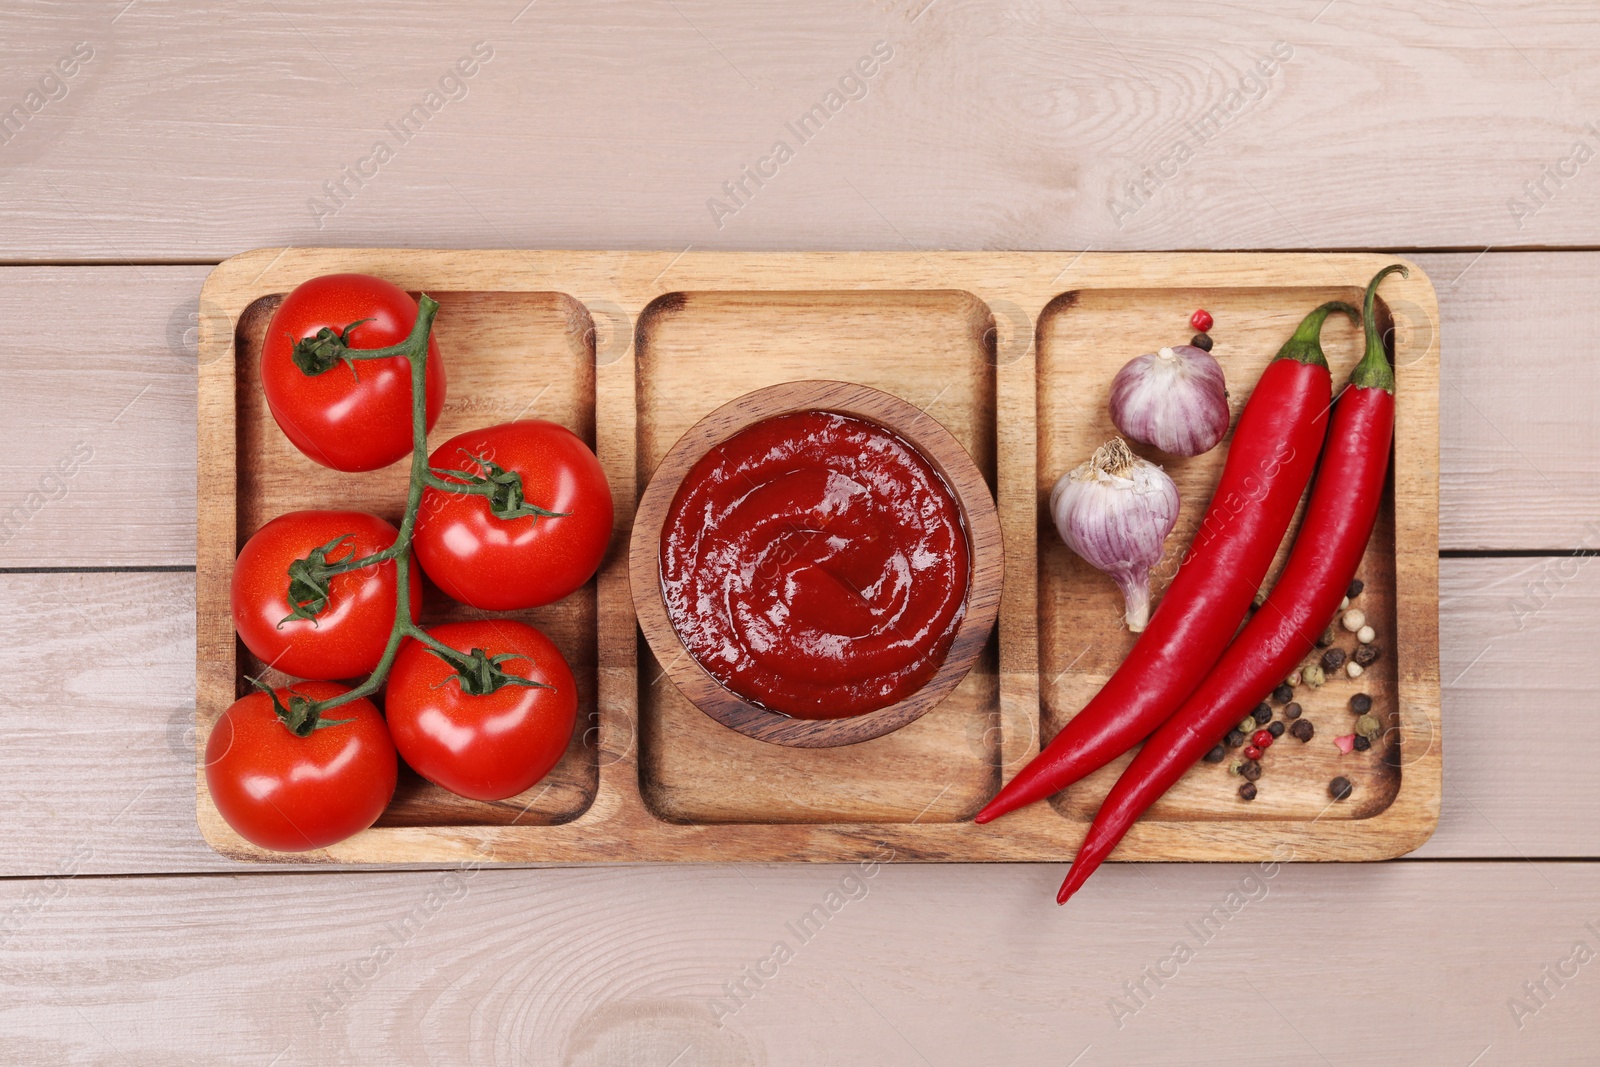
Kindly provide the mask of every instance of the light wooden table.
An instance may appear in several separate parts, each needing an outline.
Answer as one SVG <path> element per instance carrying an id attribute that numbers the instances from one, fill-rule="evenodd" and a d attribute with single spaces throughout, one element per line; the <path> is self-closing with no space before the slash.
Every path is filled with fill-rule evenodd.
<path id="1" fill-rule="evenodd" d="M 1600 643 L 1600 363 L 1591 352 L 1600 318 L 1600 48 L 1600 18 L 1585 4 L 1301 1 L 1268 15 L 1236 4 L 883 0 L 874 4 L 718 5 L 691 0 L 585 5 L 562 0 L 374 4 L 23 1 L 0 10 L 0 619 L 6 659 L 0 763 L 0 1062 L 13 1063 L 953 1064 L 1591 1063 L 1600 1033 L 1600 796 L 1594 648 Z M 1369 866 L 1112 865 L 1064 911 L 1052 904 L 1060 866 L 884 866 L 804 945 L 786 929 L 851 872 L 819 865 L 441 871 L 266 871 L 225 862 L 198 839 L 192 797 L 195 316 L 207 266 L 251 246 L 303 244 L 700 249 L 1387 249 L 1411 253 L 1434 278 L 1443 313 L 1440 608 L 1447 749 L 1443 820 L 1412 858 Z M 786 937 L 795 957 L 738 1002 L 727 991 Z M 787 127 L 836 88 L 840 106 L 804 144 Z M 1221 907 L 1228 922 L 1203 941 L 1192 924 Z M 878 46 L 872 77 L 839 82 Z M 770 175 L 729 196 L 747 165 Z"/>

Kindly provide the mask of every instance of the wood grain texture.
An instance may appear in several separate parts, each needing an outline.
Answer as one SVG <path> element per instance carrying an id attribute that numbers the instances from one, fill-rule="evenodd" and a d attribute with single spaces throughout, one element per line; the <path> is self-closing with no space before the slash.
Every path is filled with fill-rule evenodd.
<path id="1" fill-rule="evenodd" d="M 1600 335 L 1600 256 L 1582 254 L 1583 270 L 1569 270 L 1567 257 L 1559 253 L 1492 254 L 1420 257 L 1434 279 L 1441 304 L 1442 349 L 1446 353 L 1441 385 L 1441 545 L 1451 549 L 1600 550 L 1600 479 L 1595 476 L 1594 458 L 1600 454 L 1600 422 L 1595 413 L 1600 390 L 1600 362 L 1589 357 L 1589 340 Z"/>
<path id="2" fill-rule="evenodd" d="M 943 364 L 907 344 L 898 323 L 927 331 L 930 316 L 877 306 L 887 293 L 922 290 L 922 304 L 946 298 L 1020 322 L 953 371 L 1008 382 L 1007 397 L 1026 396 L 1036 383 L 1033 322 L 1039 322 L 1042 360 L 1050 311 L 1085 294 L 1155 292 L 1159 302 L 1188 305 L 1203 296 L 1291 326 L 1308 304 L 1360 285 L 1394 256 L 1298 254 L 957 253 L 788 254 L 466 251 L 379 249 L 260 249 L 228 259 L 208 276 L 201 300 L 221 313 L 201 323 L 198 431 L 197 720 L 203 736 L 245 684 L 226 593 L 246 514 L 277 475 L 252 443 L 250 410 L 261 405 L 249 383 L 266 301 L 311 277 L 336 271 L 375 272 L 409 289 L 506 294 L 555 292 L 585 308 L 617 309 L 636 343 L 604 365 L 595 347 L 595 424 L 638 427 L 637 439 L 600 438 L 598 454 L 617 495 L 671 436 L 655 428 L 639 401 L 655 390 L 679 419 L 693 421 L 718 389 L 730 399 L 775 380 L 849 377 L 923 363 L 923 376 L 897 383 L 900 398 L 943 382 L 928 408 L 953 386 Z M 601 671 L 596 743 L 599 778 L 592 805 L 560 825 L 524 826 L 483 819 L 378 826 L 299 860 L 366 863 L 450 862 L 486 846 L 508 862 L 743 859 L 851 860 L 881 841 L 910 858 L 933 861 L 1054 859 L 1074 848 L 1088 827 L 1078 813 L 1037 805 L 993 827 L 922 817 L 958 780 L 893 773 L 866 741 L 841 758 L 870 789 L 897 778 L 932 793 L 915 816 L 891 818 L 853 809 L 814 821 L 764 820 L 735 788 L 734 819 L 667 821 L 637 777 L 652 702 L 669 694 L 647 660 L 627 685 L 637 626 L 614 602 L 628 561 L 618 549 L 601 565 L 598 661 L 616 668 Z M 1387 289 L 1395 296 L 1396 434 L 1392 496 L 1394 603 L 1388 653 L 1396 672 L 1390 714 L 1395 736 L 1382 750 L 1400 765 L 1399 778 L 1368 768 L 1373 798 L 1349 809 L 1360 818 L 1324 819 L 1309 780 L 1299 781 L 1300 801 L 1254 809 L 1237 803 L 1139 823 L 1118 848 L 1119 859 L 1258 860 L 1287 845 L 1305 859 L 1376 859 L 1402 855 L 1427 839 L 1438 819 L 1441 765 L 1437 614 L 1438 319 L 1431 283 L 1415 268 Z M 706 291 L 753 319 L 780 319 L 798 345 L 777 341 L 733 346 L 733 356 L 769 354 L 756 370 L 725 355 L 737 329 L 710 331 L 688 347 L 715 345 L 718 362 L 692 361 L 693 389 L 664 390 L 649 368 L 660 356 L 659 307 L 676 308 L 666 321 L 688 322 L 691 296 Z M 1035 413 L 1022 405 L 1014 437 L 1029 457 L 1001 451 L 995 459 L 1006 566 L 1013 582 L 1034 572 L 1040 498 L 1015 475 L 1033 467 Z M 969 778 L 1019 767 L 1048 731 L 1026 715 L 1037 681 L 1030 676 L 1011 703 L 1026 716 L 998 723 L 998 764 L 981 743 L 952 743 L 947 754 Z M 245 843 L 220 817 L 197 770 L 197 805 L 202 834 L 224 854 L 276 863 L 287 858 Z M 818 291 L 847 289 L 860 335 L 854 344 L 821 345 L 797 323 L 841 300 Z M 1098 372 L 1080 355 L 1075 364 L 1101 383 L 1124 361 L 1115 348 L 1125 340 L 1115 321 L 1090 326 Z M 1040 621 L 1027 600 L 1010 597 L 1000 619 L 1000 643 L 1030 643 Z M 709 741 L 669 729 L 659 733 L 659 750 L 699 754 L 734 749 L 726 733 Z M 795 767 L 802 784 L 831 777 L 802 753 L 768 747 L 758 762 Z M 1239 355 L 1247 367 L 1266 363 L 1277 345 L 1253 345 Z M 489 349 L 482 358 L 509 371 L 519 364 Z M 618 530 L 629 529 L 633 502 L 619 503 Z M 723 768 L 709 768 L 708 783 L 739 782 Z M 862 370 L 836 376 L 827 369 L 843 358 Z M 985 408 L 981 398 L 962 394 L 956 408 Z M 1020 677 L 1003 671 L 999 689 L 1015 690 Z M 739 366 L 739 377 L 712 373 L 712 366 Z"/>
<path id="3" fill-rule="evenodd" d="M 0 1057 L 11 1063 L 468 1063 L 509 1067 L 659 1065 L 682 1067 L 811 1067 L 816 1064 L 1088 1064 L 1471 1063 L 1592 1063 L 1600 867 L 1591 864 L 1111 865 L 1065 910 L 1050 902 L 1060 865 L 908 867 L 885 858 L 865 868 L 694 867 L 644 870 L 450 871 L 437 873 L 27 881 L 0 884 L 6 919 Z M 1544 1003 L 1528 998 L 1528 982 L 1545 983 Z M 1588 945 L 1587 964 L 1570 963 L 1576 942 Z M 316 908 L 284 907 L 312 893 Z M 1372 915 L 1390 920 L 1379 937 Z M 1543 969 L 1565 970 L 1559 986 Z"/>
<path id="4" fill-rule="evenodd" d="M 1415 257 L 1436 281 L 1442 313 L 1440 545 L 1487 550 L 1595 547 L 1586 524 L 1600 516 L 1589 338 L 1600 332 L 1596 253 L 1506 254 L 1481 247 L 1600 245 L 1600 188 L 1591 162 L 1573 180 L 1550 177 L 1600 118 L 1600 26 L 1586 7 L 1538 0 L 1382 7 L 1312 0 L 1267 12 L 1217 0 L 1168 4 L 883 0 L 870 6 L 491 2 L 374 5 L 23 1 L 0 10 L 0 112 L 6 113 L 79 40 L 96 55 L 0 152 L 0 261 L 118 263 L 117 268 L 0 268 L 0 512 L 25 507 L 26 529 L 0 540 L 0 567 L 194 564 L 193 353 L 202 267 L 133 266 L 146 260 L 214 262 L 250 246 L 289 244 L 709 248 L 1458 247 L 1469 252 Z M 1417 857 L 1501 856 L 1513 862 L 1291 866 L 1265 884 L 1243 867 L 1111 865 L 1063 912 L 1048 903 L 1061 872 L 1052 866 L 889 866 L 720 1030 L 708 1005 L 851 872 L 820 866 L 479 873 L 462 899 L 441 874 L 264 874 L 207 849 L 193 821 L 193 577 L 0 574 L 0 635 L 9 651 L 0 875 L 54 874 L 49 881 L 0 881 L 0 1060 L 10 1063 L 231 1063 L 758 1064 L 1438 1062 L 1460 1064 L 1592 1062 L 1597 980 L 1547 978 L 1597 926 L 1595 866 L 1520 862 L 1521 857 L 1600 856 L 1592 755 L 1600 744 L 1586 671 L 1600 637 L 1600 582 L 1589 560 L 1444 560 L 1440 564 L 1444 703 L 1452 725 L 1440 828 Z M 1263 93 L 1120 221 L 1113 200 L 1177 146 L 1278 39 L 1295 48 Z M 1271 886 L 1117 1029 L 1107 1004 L 1230 893 Z M 741 175 L 880 38 L 895 56 L 762 186 Z M 496 52 L 414 137 L 386 133 L 480 39 Z M 1033 394 L 999 377 L 995 439 L 1021 453 Z M 597 667 L 600 702 L 637 692 L 631 651 Z M 82 439 L 96 450 L 60 495 L 41 480 Z M 1000 646 L 998 671 L 1035 679 L 1034 649 L 1017 639 Z M 252 877 L 84 879 L 65 874 L 253 870 Z M 1552 998 L 1517 1026 L 1507 1005 L 1532 980 Z M 349 178 L 380 136 L 398 147 L 374 176 Z M 633 446 L 632 419 L 596 426 L 601 450 Z M 339 984 L 351 990 L 322 1024 L 303 1001 Z M 1039 696 L 1014 683 L 1001 715 L 1024 715 Z M 1036 473 L 1022 465 L 1001 493 L 1033 492 Z M 1007 611 L 1032 610 L 1032 587 L 1011 586 Z M 625 509 L 637 496 L 632 471 L 616 480 Z M 730 179 L 755 193 L 726 200 Z"/>
<path id="5" fill-rule="evenodd" d="M 208 267 L 0 268 L 0 302 L 12 325 L 0 338 L 6 483 L 0 491 L 0 514 L 22 506 L 30 517 L 13 537 L 0 544 L 0 562 L 12 566 L 192 565 L 194 561 L 193 388 L 201 284 Z M 1600 481 L 1588 475 L 1589 462 L 1600 448 L 1589 398 L 1600 393 L 1600 364 L 1585 358 L 1582 340 L 1600 332 L 1600 253 L 1492 253 L 1420 255 L 1416 260 L 1436 281 L 1442 325 L 1440 544 L 1444 549 L 1567 549 L 1600 546 L 1585 524 L 1600 514 Z M 58 500 L 30 509 L 28 497 L 81 439 L 96 452 Z M 595 324 L 610 345 L 614 321 Z M 1015 325 L 1002 314 L 996 328 L 1005 331 Z M 112 425 L 122 407 L 139 399 Z"/>
<path id="6" fill-rule="evenodd" d="M 0 777 L 8 783 L 7 830 L 0 838 L 0 877 L 53 874 L 82 838 L 95 850 L 80 869 L 94 874 L 258 869 L 219 856 L 205 845 L 194 822 L 193 576 L 185 574 L 79 575 L 0 575 L 0 640 L 12 649 L 18 682 L 3 713 L 12 735 L 0 752 Z M 1600 857 L 1600 823 L 1589 815 L 1599 801 L 1591 756 L 1600 746 L 1600 716 L 1593 697 L 1576 684 L 1600 638 L 1600 562 L 1570 559 L 1443 560 L 1441 570 L 1444 707 L 1451 726 L 1440 824 L 1433 838 L 1414 855 L 1422 857 Z M 61 676 L 44 673 L 53 656 L 81 664 Z M 942 746 L 950 739 L 937 737 L 919 744 Z"/>
<path id="7" fill-rule="evenodd" d="M 207 269 L 188 267 L 51 267 L 0 271 L 0 428 L 4 481 L 0 491 L 0 566 L 177 565 L 192 563 L 194 518 L 193 422 L 199 290 Z"/>
<path id="8" fill-rule="evenodd" d="M 804 8 L 710 2 L 522 6 L 490 0 L 431 7 L 417 0 L 378 10 L 287 0 L 242 10 L 221 0 L 179 5 L 143 1 L 130 10 L 60 1 L 11 5 L 0 21 L 8 107 L 78 41 L 94 49 L 67 88 L 0 148 L 0 198 L 12 208 L 0 247 L 5 259 L 221 259 L 243 248 L 292 244 L 790 249 L 1471 247 L 1600 243 L 1600 187 L 1586 171 L 1555 186 L 1543 171 L 1571 158 L 1574 143 L 1600 145 L 1583 102 L 1600 96 L 1600 29 L 1582 7 L 1517 0 L 1492 5 L 1407 4 L 1387 10 L 1379 28 L 1359 4 L 1308 2 L 1268 12 L 1221 1 L 1151 6 L 1116 0 L 1060 5 L 954 0 L 827 1 Z M 803 140 L 788 126 L 820 102 L 833 111 Z M 1314 136 L 1329 113 L 1340 115 L 1339 136 Z M 1523 183 L 1544 180 L 1547 203 L 1528 196 Z M 874 73 L 840 85 L 863 59 Z M 408 132 L 398 125 L 417 105 L 426 108 Z M 759 185 L 741 174 L 747 166 L 769 172 Z M 773 161 L 780 139 L 793 158 Z M 479 41 L 492 58 L 473 63 Z"/>

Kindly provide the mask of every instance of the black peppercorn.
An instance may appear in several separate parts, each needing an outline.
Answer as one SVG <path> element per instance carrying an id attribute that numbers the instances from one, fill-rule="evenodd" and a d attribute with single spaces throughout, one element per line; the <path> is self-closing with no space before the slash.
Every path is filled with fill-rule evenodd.
<path id="1" fill-rule="evenodd" d="M 1237 748 L 1244 744 L 1245 740 L 1245 734 L 1237 728 L 1229 731 L 1225 738 L 1225 744 L 1229 747 Z"/>
<path id="2" fill-rule="evenodd" d="M 1225 746 L 1219 743 L 1205 755 L 1204 760 L 1209 763 L 1220 763 L 1225 757 Z"/>
<path id="3" fill-rule="evenodd" d="M 1191 340 L 1191 345 L 1208 352 L 1212 350 L 1213 346 L 1213 342 L 1208 334 L 1203 332 L 1195 334 Z"/>
<path id="4" fill-rule="evenodd" d="M 1302 713 L 1302 709 L 1298 702 L 1291 702 L 1283 707 L 1283 714 L 1285 718 L 1292 721 L 1298 719 Z"/>
<path id="5" fill-rule="evenodd" d="M 1262 773 L 1261 763 L 1258 761 L 1251 760 L 1245 762 L 1240 770 L 1240 776 L 1251 782 L 1257 781 L 1260 777 Z"/>
<path id="6" fill-rule="evenodd" d="M 1355 579 L 1348 585 L 1346 596 L 1353 600 L 1361 594 L 1364 588 L 1364 582 L 1359 579 Z"/>
<path id="7" fill-rule="evenodd" d="M 1349 701 L 1349 708 L 1352 713 L 1359 715 L 1367 714 L 1372 708 L 1372 699 L 1369 694 L 1359 693 L 1351 697 Z"/>
<path id="8" fill-rule="evenodd" d="M 1353 654 L 1353 660 L 1364 668 L 1375 662 L 1380 658 L 1381 652 L 1377 646 L 1369 644 L 1360 644 Z"/>
<path id="9" fill-rule="evenodd" d="M 1325 672 L 1331 675 L 1343 667 L 1347 655 L 1343 649 L 1337 648 L 1329 648 L 1321 658 L 1321 664 Z"/>
<path id="10" fill-rule="evenodd" d="M 1314 737 L 1314 726 L 1308 719 L 1297 719 L 1290 728 L 1289 733 L 1294 737 L 1302 742 L 1308 742 Z"/>
<path id="11" fill-rule="evenodd" d="M 1337 801 L 1342 801 L 1348 798 L 1353 792 L 1353 787 L 1350 781 L 1342 776 L 1333 779 L 1330 783 L 1328 789 L 1330 796 Z"/>
<path id="12" fill-rule="evenodd" d="M 1357 734 L 1353 739 L 1353 748 L 1357 751 L 1367 751 L 1371 746 L 1371 742 L 1369 738 L 1363 735 Z"/>
<path id="13" fill-rule="evenodd" d="M 1267 728 L 1272 737 L 1276 739 L 1282 736 L 1286 729 L 1284 723 L 1280 721 L 1273 721 Z"/>
<path id="14" fill-rule="evenodd" d="M 1293 697 L 1294 692 L 1293 687 L 1286 682 L 1279 684 L 1274 690 L 1272 694 L 1272 700 L 1280 705 L 1288 703 Z"/>
<path id="15" fill-rule="evenodd" d="M 1257 787 L 1251 782 L 1246 780 L 1239 788 L 1239 795 L 1243 800 L 1250 801 L 1255 799 L 1257 795 Z"/>
<path id="16" fill-rule="evenodd" d="M 1271 706 L 1267 703 L 1263 702 L 1254 709 L 1252 715 L 1258 725 L 1264 725 L 1271 720 L 1272 716 Z"/>

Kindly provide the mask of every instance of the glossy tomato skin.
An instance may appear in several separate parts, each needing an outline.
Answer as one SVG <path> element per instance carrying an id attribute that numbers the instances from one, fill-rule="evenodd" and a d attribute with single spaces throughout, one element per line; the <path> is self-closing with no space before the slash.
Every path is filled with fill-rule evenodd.
<path id="1" fill-rule="evenodd" d="M 450 666 L 420 643 L 410 639 L 399 653 L 386 686 L 386 709 L 390 729 L 400 756 L 423 777 L 461 796 L 489 802 L 515 796 L 537 783 L 555 766 L 567 748 L 576 723 L 577 699 L 575 679 L 555 643 L 532 626 L 507 619 L 444 624 L 427 631 L 437 640 L 464 653 L 479 647 L 490 655 L 516 654 L 501 665 L 505 672 L 545 683 L 552 689 L 507 685 L 487 695 L 464 694 Z"/>
<path id="2" fill-rule="evenodd" d="M 415 323 L 419 307 L 409 294 L 389 282 L 366 274 L 338 274 L 313 278 L 292 290 L 274 314 L 263 342 L 261 361 L 262 384 L 272 415 L 285 434 L 307 457 L 333 469 L 350 472 L 381 469 L 409 455 L 412 447 L 410 368 L 405 358 L 355 361 L 355 370 L 343 362 L 320 374 L 308 376 L 293 363 L 292 350 L 296 341 L 316 335 L 324 326 L 340 333 L 358 320 L 369 319 L 349 335 L 351 349 L 382 348 L 405 341 Z M 434 340 L 430 337 L 425 402 L 427 427 L 432 428 L 443 406 L 446 392 L 445 371 Z"/>
<path id="3" fill-rule="evenodd" d="M 336 708 L 327 718 L 352 721 L 319 729 L 302 739 L 281 724 L 266 693 L 253 692 L 235 701 L 214 726 L 206 745 L 206 780 L 218 812 L 241 837 L 263 848 L 296 853 L 332 845 L 374 824 L 395 792 L 398 765 L 394 747 L 382 716 L 369 700 L 358 699 Z M 331 682 L 295 682 L 293 692 L 317 701 L 349 691 Z M 275 690 L 286 706 L 290 698 L 290 688 Z"/>
<path id="4" fill-rule="evenodd" d="M 396 605 L 396 563 L 333 576 L 327 607 L 313 620 L 296 619 L 279 624 L 291 611 L 287 600 L 289 564 L 345 533 L 353 537 L 330 555 L 337 561 L 352 544 L 359 558 L 392 546 L 399 532 L 383 519 L 360 511 L 312 510 L 288 513 L 270 521 L 248 540 L 236 560 L 230 589 L 234 626 L 248 649 L 265 663 L 293 677 L 324 680 L 351 678 L 371 672 L 377 666 L 392 629 Z M 415 623 L 421 602 L 420 571 L 413 560 L 409 568 L 411 616 Z"/>
<path id="5" fill-rule="evenodd" d="M 439 446 L 430 459 L 431 466 L 480 473 L 470 456 L 481 456 L 522 476 L 526 501 L 561 515 L 500 520 L 492 515 L 487 498 L 428 488 L 420 508 L 413 545 L 422 568 L 449 597 L 486 610 L 514 610 L 549 604 L 577 590 L 592 577 L 602 561 L 612 532 L 613 508 L 609 484 L 596 456 L 578 436 L 556 422 L 526 420 L 463 433 Z"/>

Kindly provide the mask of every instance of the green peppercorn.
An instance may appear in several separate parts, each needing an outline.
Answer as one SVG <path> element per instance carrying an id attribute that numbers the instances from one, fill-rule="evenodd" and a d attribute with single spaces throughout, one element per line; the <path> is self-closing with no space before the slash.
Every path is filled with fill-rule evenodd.
<path id="1" fill-rule="evenodd" d="M 1349 710 L 1358 715 L 1365 715 L 1372 709 L 1372 698 L 1367 693 L 1357 693 L 1349 699 Z"/>
<path id="2" fill-rule="evenodd" d="M 1358 719 L 1354 727 L 1355 733 L 1365 737 L 1369 740 L 1374 739 L 1382 732 L 1382 728 L 1377 718 L 1369 714 L 1363 714 Z"/>
<path id="3" fill-rule="evenodd" d="M 1297 702 L 1291 702 L 1283 708 L 1283 714 L 1285 718 L 1292 721 L 1298 719 L 1302 713 L 1301 705 Z"/>
<path id="4" fill-rule="evenodd" d="M 1342 801 L 1348 798 L 1353 792 L 1353 785 L 1346 777 L 1338 776 L 1331 781 L 1328 788 L 1329 795 L 1336 801 Z"/>
<path id="5" fill-rule="evenodd" d="M 1326 679 L 1325 673 L 1319 664 L 1313 663 L 1303 668 L 1302 675 L 1304 683 L 1312 688 L 1317 688 L 1323 685 Z"/>
<path id="6" fill-rule="evenodd" d="M 1225 746 L 1219 743 L 1208 752 L 1204 757 L 1205 762 L 1212 763 L 1220 763 L 1225 757 Z"/>
<path id="7" fill-rule="evenodd" d="M 1314 727 L 1310 720 L 1301 718 L 1295 721 L 1290 728 L 1290 735 L 1304 743 L 1310 741 L 1314 735 Z"/>
<path id="8" fill-rule="evenodd" d="M 1353 749 L 1357 751 L 1365 751 L 1369 750 L 1371 746 L 1371 742 L 1369 738 L 1359 734 L 1354 736 L 1352 743 Z"/>
<path id="9" fill-rule="evenodd" d="M 1344 665 L 1347 655 L 1343 649 L 1337 648 L 1329 648 L 1323 655 L 1320 662 L 1324 672 L 1331 675 L 1339 670 Z"/>
<path id="10" fill-rule="evenodd" d="M 1271 696 L 1272 701 L 1281 705 L 1289 702 L 1293 697 L 1293 687 L 1286 682 L 1278 685 L 1274 690 Z"/>
<path id="11" fill-rule="evenodd" d="M 1246 801 L 1251 801 L 1255 799 L 1257 795 L 1257 788 L 1252 782 L 1246 781 L 1239 788 L 1239 796 Z"/>
<path id="12" fill-rule="evenodd" d="M 1357 647 L 1353 656 L 1354 661 L 1364 668 L 1369 666 L 1380 658 L 1381 652 L 1377 646 L 1370 644 L 1362 644 Z"/>
<path id="13" fill-rule="evenodd" d="M 1264 725 L 1272 719 L 1272 711 L 1271 707 L 1268 703 L 1264 702 L 1255 708 L 1252 714 L 1255 722 L 1259 725 Z"/>
<path id="14" fill-rule="evenodd" d="M 1355 579 L 1348 585 L 1346 596 L 1353 600 L 1361 594 L 1364 588 L 1363 580 Z"/>
<path id="15" fill-rule="evenodd" d="M 1229 764 L 1229 772 L 1230 776 L 1239 776 L 1243 765 L 1243 761 L 1236 760 Z"/>
<path id="16" fill-rule="evenodd" d="M 1281 737 L 1284 733 L 1286 729 L 1285 724 L 1280 721 L 1274 721 L 1267 726 L 1268 731 L 1274 739 Z"/>
<path id="17" fill-rule="evenodd" d="M 1237 728 L 1242 732 L 1246 734 L 1253 733 L 1258 725 L 1253 714 L 1247 716 L 1241 720 Z"/>
<path id="18" fill-rule="evenodd" d="M 1334 644 L 1336 637 L 1336 631 L 1334 626 L 1330 624 L 1319 639 L 1315 642 L 1318 648 L 1326 648 Z"/>
<path id="19" fill-rule="evenodd" d="M 1240 771 L 1240 775 L 1248 781 L 1254 782 L 1258 780 L 1262 773 L 1261 762 L 1252 760 L 1244 763 Z"/>
<path id="20" fill-rule="evenodd" d="M 1236 748 L 1242 746 L 1245 741 L 1245 734 L 1241 731 L 1236 729 L 1229 731 L 1225 738 L 1225 744 L 1231 748 Z"/>

